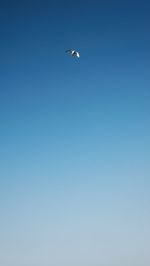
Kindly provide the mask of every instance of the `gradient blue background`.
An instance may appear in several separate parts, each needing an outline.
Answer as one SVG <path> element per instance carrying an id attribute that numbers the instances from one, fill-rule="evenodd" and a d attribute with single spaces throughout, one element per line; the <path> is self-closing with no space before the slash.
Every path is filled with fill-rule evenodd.
<path id="1" fill-rule="evenodd" d="M 5 266 L 141 266 L 150 266 L 150 137 L 150 4 L 146 1 L 37 1 L 1 1 L 0 1 L 0 164 L 0 265 Z M 67 56 L 64 51 L 69 48 L 75 48 L 81 52 L 81 59 L 77 59 Z"/>

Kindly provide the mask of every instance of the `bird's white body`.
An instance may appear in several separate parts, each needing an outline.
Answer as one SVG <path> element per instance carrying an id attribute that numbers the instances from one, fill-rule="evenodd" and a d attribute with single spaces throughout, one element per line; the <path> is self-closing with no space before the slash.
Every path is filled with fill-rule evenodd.
<path id="1" fill-rule="evenodd" d="M 79 58 L 80 56 L 79 52 L 75 50 L 70 49 L 65 52 L 72 56 L 75 56 Z"/>

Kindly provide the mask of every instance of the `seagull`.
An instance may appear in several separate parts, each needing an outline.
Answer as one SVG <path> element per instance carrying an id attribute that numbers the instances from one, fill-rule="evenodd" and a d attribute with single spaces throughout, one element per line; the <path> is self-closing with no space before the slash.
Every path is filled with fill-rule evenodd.
<path id="1" fill-rule="evenodd" d="M 80 56 L 79 52 L 75 50 L 69 49 L 70 50 L 66 50 L 66 54 L 67 53 L 72 56 L 75 56 L 79 58 Z"/>

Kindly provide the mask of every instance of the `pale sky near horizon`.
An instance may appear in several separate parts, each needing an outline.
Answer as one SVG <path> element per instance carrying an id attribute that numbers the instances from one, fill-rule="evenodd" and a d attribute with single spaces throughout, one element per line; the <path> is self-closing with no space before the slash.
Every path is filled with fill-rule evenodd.
<path id="1" fill-rule="evenodd" d="M 29 1 L 0 1 L 0 168 L 0 265 L 7 266 L 150 266 L 150 122 L 150 12 L 150 3 L 143 1 L 60 1 L 33 0 Z M 81 55 L 80 59 L 70 57 L 64 51 L 70 47 L 80 51 Z"/>

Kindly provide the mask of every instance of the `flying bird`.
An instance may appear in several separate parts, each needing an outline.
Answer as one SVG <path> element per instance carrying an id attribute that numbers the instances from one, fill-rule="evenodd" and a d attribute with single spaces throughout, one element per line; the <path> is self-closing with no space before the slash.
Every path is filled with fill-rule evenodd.
<path id="1" fill-rule="evenodd" d="M 80 57 L 80 53 L 79 52 L 75 50 L 69 49 L 70 50 L 66 50 L 66 54 L 67 53 L 72 56 L 75 56 L 79 58 Z"/>

